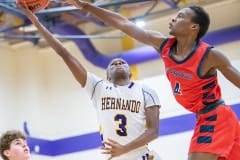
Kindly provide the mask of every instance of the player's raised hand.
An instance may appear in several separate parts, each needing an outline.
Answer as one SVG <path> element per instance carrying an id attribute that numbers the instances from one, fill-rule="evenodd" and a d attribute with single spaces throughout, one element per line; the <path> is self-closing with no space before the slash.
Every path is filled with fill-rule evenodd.
<path id="1" fill-rule="evenodd" d="M 26 16 L 34 23 L 34 22 L 37 18 L 34 13 L 30 10 L 25 2 L 23 3 L 17 3 L 17 5 L 21 10 L 22 11 L 23 11 Z"/>

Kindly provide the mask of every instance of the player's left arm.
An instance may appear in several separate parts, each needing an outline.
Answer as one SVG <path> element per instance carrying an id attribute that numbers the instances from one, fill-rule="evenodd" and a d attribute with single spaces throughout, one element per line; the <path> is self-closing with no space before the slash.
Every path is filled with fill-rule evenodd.
<path id="1" fill-rule="evenodd" d="M 227 79 L 231 82 L 236 86 L 239 88 L 240 88 L 240 72 L 233 66 L 228 58 L 220 51 L 216 49 L 212 49 L 210 52 L 210 54 L 208 56 L 208 61 L 211 62 L 212 62 L 213 68 L 215 68 L 221 72 L 225 77 Z"/>
<path id="2" fill-rule="evenodd" d="M 125 145 L 125 146 L 128 150 L 129 151 L 145 145 L 147 144 L 158 137 L 159 127 L 159 116 L 160 112 L 159 110 L 160 106 L 159 105 L 156 105 L 148 107 L 145 109 L 146 121 L 146 126 L 147 128 L 145 132 L 141 135 L 131 142 Z"/>
<path id="3" fill-rule="evenodd" d="M 114 157 L 119 156 L 135 149 L 145 145 L 147 144 L 158 137 L 159 125 L 159 118 L 160 110 L 159 112 L 160 105 L 152 105 L 154 106 L 147 107 L 145 110 L 147 127 L 146 131 L 134 140 L 129 143 L 125 145 L 122 145 L 115 141 L 111 139 L 107 139 L 109 140 L 103 142 L 105 145 L 105 147 L 102 147 L 102 153 L 104 154 L 108 154 L 112 157 L 109 158 L 109 160 L 113 158 Z"/>

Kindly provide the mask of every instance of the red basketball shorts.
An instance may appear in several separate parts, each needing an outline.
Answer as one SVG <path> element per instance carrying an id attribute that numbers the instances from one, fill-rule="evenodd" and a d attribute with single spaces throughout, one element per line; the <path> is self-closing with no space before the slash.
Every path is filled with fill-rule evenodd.
<path id="1" fill-rule="evenodd" d="M 219 105 L 217 108 L 207 113 L 201 114 L 198 115 L 197 120 L 196 127 L 195 127 L 189 150 L 189 154 L 194 153 L 211 153 L 220 155 L 218 160 L 240 160 L 240 124 L 237 117 L 233 111 L 229 106 L 225 105 Z"/>

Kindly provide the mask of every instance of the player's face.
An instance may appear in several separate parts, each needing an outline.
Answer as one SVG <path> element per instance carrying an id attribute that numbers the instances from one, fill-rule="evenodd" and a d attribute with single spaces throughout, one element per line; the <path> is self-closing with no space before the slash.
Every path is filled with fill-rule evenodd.
<path id="1" fill-rule="evenodd" d="M 16 139 L 11 142 L 10 147 L 8 150 L 6 150 L 3 152 L 5 156 L 7 156 L 9 160 L 30 160 L 30 153 L 29 148 L 25 140 L 21 139 Z"/>
<path id="2" fill-rule="evenodd" d="M 121 76 L 128 77 L 130 76 L 130 72 L 129 65 L 128 66 L 127 62 L 122 59 L 115 59 L 113 60 L 112 60 L 108 66 L 108 77 L 117 77 Z"/>
<path id="3" fill-rule="evenodd" d="M 183 8 L 177 13 L 175 17 L 174 16 L 169 24 L 169 29 L 170 29 L 169 33 L 174 36 L 188 35 L 191 31 L 192 30 L 194 25 L 198 25 L 193 22 L 192 23 L 192 19 L 195 15 L 194 11 L 189 8 Z"/>

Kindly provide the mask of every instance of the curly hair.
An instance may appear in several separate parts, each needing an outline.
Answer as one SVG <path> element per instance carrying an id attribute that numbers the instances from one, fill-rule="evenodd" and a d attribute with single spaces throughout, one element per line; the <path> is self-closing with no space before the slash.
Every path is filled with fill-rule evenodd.
<path id="1" fill-rule="evenodd" d="M 16 130 L 8 130 L 10 131 L 5 131 L 7 132 L 3 133 L 0 139 L 0 148 L 1 156 L 4 160 L 8 160 L 8 158 L 2 153 L 6 150 L 10 149 L 10 145 L 13 140 L 18 139 L 22 139 L 26 140 L 26 138 L 25 134 L 20 131 Z"/>
<path id="2" fill-rule="evenodd" d="M 200 30 L 198 34 L 197 39 L 198 40 L 202 37 L 204 36 L 208 29 L 209 28 L 210 20 L 208 13 L 201 7 L 200 6 L 196 6 L 193 5 L 188 7 L 189 8 L 195 12 L 195 16 L 193 17 L 192 21 L 198 24 L 199 24 L 200 28 Z"/>

